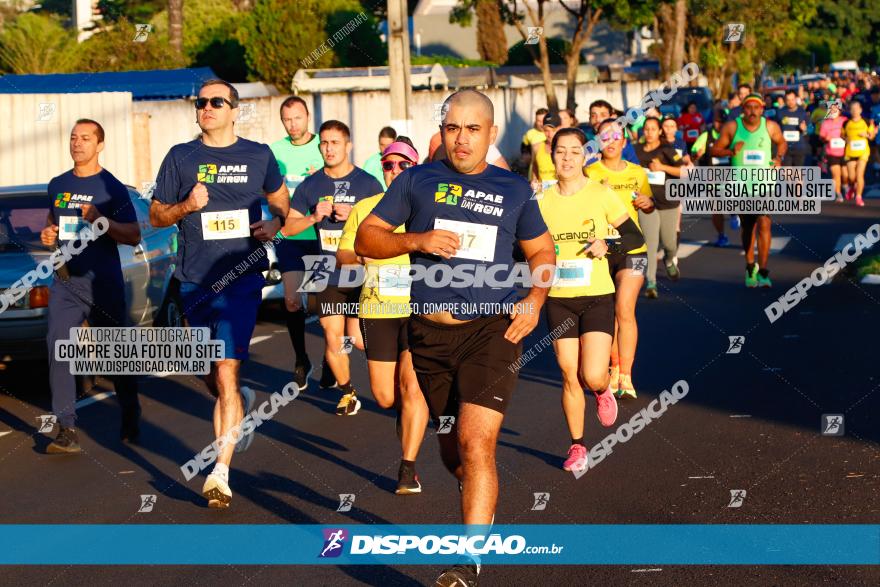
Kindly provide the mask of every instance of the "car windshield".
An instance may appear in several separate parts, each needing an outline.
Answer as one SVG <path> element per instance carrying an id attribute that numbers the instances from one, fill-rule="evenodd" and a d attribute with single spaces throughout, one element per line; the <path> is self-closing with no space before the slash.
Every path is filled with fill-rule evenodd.
<path id="1" fill-rule="evenodd" d="M 43 248 L 40 241 L 40 232 L 45 227 L 48 209 L 46 195 L 25 195 L 0 198 L 0 252 L 17 252 L 38 250 Z"/>
<path id="2" fill-rule="evenodd" d="M 680 111 L 684 111 L 689 103 L 693 101 L 695 102 L 699 111 L 703 112 L 712 108 L 712 104 L 706 94 L 701 91 L 697 92 L 687 91 L 678 91 L 672 98 L 669 103 L 677 105 Z"/>

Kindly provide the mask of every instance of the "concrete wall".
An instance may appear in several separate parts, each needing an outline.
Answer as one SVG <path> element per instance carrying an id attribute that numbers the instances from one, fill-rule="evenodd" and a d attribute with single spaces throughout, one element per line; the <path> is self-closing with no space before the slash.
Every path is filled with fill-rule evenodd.
<path id="1" fill-rule="evenodd" d="M 131 93 L 87 94 L 0 94 L 0 112 L 5 113 L 0 119 L 0 135 L 5 139 L 0 154 L 0 185 L 15 185 L 47 182 L 53 177 L 73 167 L 69 153 L 69 136 L 76 120 L 80 118 L 91 118 L 101 123 L 105 130 L 105 148 L 100 159 L 102 165 L 123 181 L 129 183 L 133 181 L 133 160 L 132 105 Z"/>
<path id="2" fill-rule="evenodd" d="M 8 115 L 0 119 L 0 130 L 8 142 L 0 152 L 0 185 L 46 182 L 53 176 L 71 167 L 68 151 L 68 139 L 74 120 L 81 117 L 94 118 L 103 124 L 107 133 L 106 147 L 101 162 L 124 182 L 142 188 L 143 182 L 153 180 L 168 150 L 175 144 L 192 140 L 199 134 L 192 100 L 131 102 L 131 95 L 126 93 L 102 93 L 98 94 L 0 95 L 0 106 Z M 302 96 L 310 106 L 313 131 L 325 120 L 338 119 L 350 126 L 354 143 L 353 156 L 355 164 L 360 165 L 378 148 L 377 139 L 381 127 L 391 124 L 389 97 L 386 91 L 352 93 L 330 93 Z M 534 111 L 546 105 L 543 86 L 534 86 L 520 89 L 494 88 L 485 91 L 495 105 L 495 120 L 500 130 L 496 144 L 509 161 L 518 157 L 522 135 L 531 125 Z M 247 115 L 236 125 L 238 134 L 252 140 L 269 143 L 286 136 L 280 121 L 279 109 L 285 95 L 243 101 Z M 587 120 L 589 103 L 597 99 L 604 99 L 620 109 L 637 104 L 643 95 L 659 86 L 661 82 L 637 82 L 578 85 L 576 94 L 578 120 Z M 443 102 L 449 91 L 414 91 L 410 123 L 396 125 L 398 132 L 410 136 L 422 156 L 426 155 L 429 140 L 438 128 L 435 105 Z M 40 103 L 56 104 L 56 109 L 48 121 L 38 121 Z M 556 86 L 559 103 L 564 103 L 565 86 Z"/>

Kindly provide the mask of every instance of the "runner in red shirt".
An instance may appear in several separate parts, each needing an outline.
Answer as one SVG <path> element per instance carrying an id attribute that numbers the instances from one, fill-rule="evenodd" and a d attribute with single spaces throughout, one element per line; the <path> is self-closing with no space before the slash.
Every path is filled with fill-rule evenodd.
<path id="1" fill-rule="evenodd" d="M 697 103 L 693 101 L 688 104 L 685 112 L 681 114 L 677 121 L 678 125 L 682 131 L 683 137 L 689 149 L 697 139 L 702 131 L 704 120 L 703 116 L 699 113 Z"/>

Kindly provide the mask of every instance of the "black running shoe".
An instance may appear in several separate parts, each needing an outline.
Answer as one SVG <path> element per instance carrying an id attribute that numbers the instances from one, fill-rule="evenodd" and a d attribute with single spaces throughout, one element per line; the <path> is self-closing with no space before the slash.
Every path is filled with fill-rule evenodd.
<path id="1" fill-rule="evenodd" d="M 338 387 L 338 383 L 336 380 L 331 368 L 324 361 L 322 368 L 322 375 L 320 381 L 320 388 L 327 389 L 334 388 Z"/>
<path id="2" fill-rule="evenodd" d="M 298 387 L 299 391 L 304 391 L 308 386 L 308 381 L 313 369 L 311 363 L 307 361 L 303 364 L 296 365 L 293 375 L 293 381 Z"/>
<path id="3" fill-rule="evenodd" d="M 437 579 L 434 584 L 434 587 L 477 587 L 478 567 L 475 565 L 457 565 L 444 571 Z"/>
<path id="4" fill-rule="evenodd" d="M 398 495 L 408 495 L 421 493 L 421 486 L 414 468 L 401 463 L 398 475 L 398 484 L 395 493 Z"/>
<path id="5" fill-rule="evenodd" d="M 52 454 L 69 454 L 81 452 L 81 448 L 78 442 L 78 437 L 75 429 L 66 427 L 59 425 L 59 432 L 55 440 L 47 446 L 47 453 Z"/>

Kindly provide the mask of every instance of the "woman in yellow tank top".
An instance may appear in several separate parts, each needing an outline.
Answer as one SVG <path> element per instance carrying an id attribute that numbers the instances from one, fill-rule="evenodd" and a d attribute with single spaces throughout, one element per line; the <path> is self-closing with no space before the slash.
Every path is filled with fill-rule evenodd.
<path id="1" fill-rule="evenodd" d="M 539 143 L 533 147 L 533 159 L 534 163 L 533 167 L 532 184 L 535 191 L 541 191 L 540 183 L 546 181 L 552 181 L 556 180 L 556 173 L 554 164 L 551 155 L 551 144 L 557 129 L 561 128 L 562 124 L 559 114 L 555 111 L 547 114 L 544 119 L 543 128 L 546 138 L 545 142 Z"/>
<path id="2" fill-rule="evenodd" d="M 864 178 L 866 168 L 870 153 L 869 146 L 870 141 L 876 136 L 877 130 L 874 125 L 873 121 L 867 122 L 862 116 L 862 105 L 857 101 L 853 100 L 850 105 L 851 118 L 844 124 L 843 133 L 846 143 L 845 155 L 847 170 L 847 181 L 849 185 L 846 195 L 847 200 L 852 199 L 854 194 L 856 206 L 865 206 L 862 197 L 865 183 Z"/>

